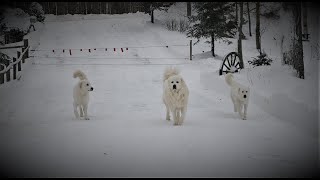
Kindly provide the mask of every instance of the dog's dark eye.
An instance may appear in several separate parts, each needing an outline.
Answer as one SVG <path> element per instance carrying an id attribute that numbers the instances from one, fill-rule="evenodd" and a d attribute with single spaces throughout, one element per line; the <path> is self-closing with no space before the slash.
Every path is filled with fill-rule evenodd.
<path id="1" fill-rule="evenodd" d="M 247 90 L 246 93 L 248 92 Z"/>
<path id="2" fill-rule="evenodd" d="M 89 84 L 86 85 L 89 86 Z"/>
<path id="3" fill-rule="evenodd" d="M 244 93 L 244 91 L 241 92 Z"/>
<path id="4" fill-rule="evenodd" d="M 176 83 L 179 83 L 179 81 L 176 81 Z"/>
<path id="5" fill-rule="evenodd" d="M 170 83 L 175 83 L 173 81 Z"/>

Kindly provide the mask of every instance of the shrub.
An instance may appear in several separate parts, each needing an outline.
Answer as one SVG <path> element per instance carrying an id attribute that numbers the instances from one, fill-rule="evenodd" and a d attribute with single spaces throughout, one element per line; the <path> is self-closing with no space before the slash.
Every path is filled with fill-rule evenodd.
<path id="1" fill-rule="evenodd" d="M 261 54 L 256 57 L 258 58 L 253 58 L 253 61 L 248 61 L 248 63 L 253 65 L 255 66 L 270 65 L 272 64 L 270 64 L 273 60 L 267 57 L 266 53 L 261 53 Z"/>
<path id="2" fill-rule="evenodd" d="M 35 2 L 32 2 L 30 5 L 29 10 L 29 14 L 30 16 L 34 16 L 36 17 L 38 21 L 43 23 L 45 19 L 45 15 L 42 7 L 39 3 Z"/>

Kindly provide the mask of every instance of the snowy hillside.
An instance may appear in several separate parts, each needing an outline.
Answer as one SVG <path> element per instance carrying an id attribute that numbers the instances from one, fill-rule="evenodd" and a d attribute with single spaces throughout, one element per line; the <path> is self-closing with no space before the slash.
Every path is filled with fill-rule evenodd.
<path id="1" fill-rule="evenodd" d="M 10 177 L 309 177 L 315 174 L 319 159 L 319 143 L 318 139 L 319 117 L 319 54 L 314 47 L 318 44 L 320 21 L 316 9 L 310 10 L 310 34 L 314 34 L 317 38 L 305 43 L 305 80 L 297 79 L 292 68 L 281 64 L 280 47 L 280 39 L 285 19 L 271 21 L 262 17 L 261 24 L 268 27 L 262 36 L 262 45 L 268 55 L 274 59 L 271 66 L 253 67 L 247 62 L 259 53 L 255 50 L 254 16 L 252 22 L 253 37 L 248 37 L 246 24 L 243 31 L 247 37 L 243 42 L 243 52 L 246 68 L 235 74 L 235 79 L 251 88 L 251 94 L 247 120 L 241 120 L 238 114 L 234 113 L 229 88 L 222 76 L 217 75 L 224 56 L 237 48 L 236 40 L 230 45 L 216 41 L 216 58 L 211 57 L 210 45 L 205 43 L 205 38 L 193 47 L 193 61 L 189 60 L 189 40 L 184 33 L 166 30 L 164 22 L 167 18 L 184 17 L 185 3 L 178 3 L 168 11 L 169 15 L 162 12 L 155 12 L 155 24 L 150 23 L 150 16 L 140 12 L 131 14 L 113 15 L 66 15 L 60 16 L 46 15 L 45 23 L 36 25 L 37 30 L 27 35 L 33 50 L 23 67 L 21 80 L 0 85 L 0 143 L 1 176 Z M 165 107 L 162 101 L 162 78 L 164 69 L 169 66 L 175 66 L 179 68 L 189 88 L 190 96 L 185 123 L 181 126 L 173 126 L 173 121 L 165 121 Z M 86 73 L 94 89 L 90 94 L 90 102 L 88 112 L 90 120 L 76 120 L 73 113 L 72 88 L 79 81 L 71 75 L 77 69 L 81 69 Z"/>

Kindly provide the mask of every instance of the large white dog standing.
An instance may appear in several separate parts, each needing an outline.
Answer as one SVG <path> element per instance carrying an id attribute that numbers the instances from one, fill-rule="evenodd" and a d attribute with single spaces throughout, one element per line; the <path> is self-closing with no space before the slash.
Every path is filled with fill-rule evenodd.
<path id="1" fill-rule="evenodd" d="M 246 87 L 238 83 L 234 80 L 233 75 L 232 73 L 228 73 L 225 77 L 225 80 L 227 84 L 231 87 L 231 98 L 234 105 L 234 112 L 238 112 L 243 120 L 245 120 L 247 116 L 247 111 L 249 100 L 250 91 L 249 87 Z M 244 107 L 244 112 L 242 112 L 242 108 Z"/>
<path id="2" fill-rule="evenodd" d="M 166 107 L 166 120 L 170 120 L 170 112 L 172 113 L 174 121 L 174 125 L 182 125 L 183 121 L 184 121 L 187 109 L 188 99 L 189 95 L 189 91 L 187 86 L 184 80 L 180 75 L 178 70 L 170 67 L 165 70 L 163 78 L 163 101 Z"/>
<path id="3" fill-rule="evenodd" d="M 73 73 L 73 77 L 75 78 L 79 77 L 80 81 L 74 86 L 73 93 L 74 102 L 73 103 L 75 117 L 78 119 L 84 115 L 85 120 L 89 120 L 87 113 L 87 111 L 89 100 L 89 91 L 93 91 L 93 88 L 88 80 L 86 76 L 82 71 L 78 70 L 77 70 Z M 80 117 L 77 109 L 79 106 L 80 113 Z"/>

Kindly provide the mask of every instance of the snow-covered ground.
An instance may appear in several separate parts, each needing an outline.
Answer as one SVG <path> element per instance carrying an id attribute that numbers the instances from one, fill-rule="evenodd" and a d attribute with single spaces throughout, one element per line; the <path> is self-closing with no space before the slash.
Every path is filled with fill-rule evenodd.
<path id="1" fill-rule="evenodd" d="M 317 169 L 319 143 L 318 139 L 319 85 L 319 59 L 305 58 L 306 80 L 295 78 L 292 68 L 281 65 L 279 40 L 270 40 L 279 27 L 276 23 L 270 23 L 262 39 L 263 46 L 274 60 L 273 66 L 253 68 L 246 62 L 256 55 L 254 34 L 243 42 L 245 62 L 245 69 L 235 75 L 235 79 L 251 87 L 251 96 L 247 119 L 242 121 L 234 111 L 229 95 L 229 89 L 222 76 L 217 75 L 222 57 L 236 49 L 236 43 L 228 46 L 221 42 L 216 43 L 217 59 L 210 56 L 210 46 L 202 41 L 193 47 L 193 60 L 189 61 L 189 46 L 172 46 L 173 45 L 189 45 L 189 39 L 182 33 L 166 30 L 160 20 L 155 24 L 151 24 L 149 16 L 142 13 L 117 15 L 73 15 L 59 16 L 47 15 L 45 25 L 37 24 L 37 30 L 28 35 L 32 49 L 36 49 L 23 67 L 21 80 L 0 85 L 0 147 L 1 172 L 3 176 L 44 177 L 282 177 L 313 176 Z M 173 126 L 173 122 L 165 121 L 165 107 L 162 102 L 162 73 L 167 66 L 175 66 L 179 68 L 189 88 L 190 94 L 189 104 L 185 122 L 182 126 Z M 90 95 L 90 103 L 88 111 L 90 120 L 76 120 L 73 113 L 72 98 L 72 89 L 77 80 L 71 76 L 75 69 L 81 69 L 86 73 L 94 88 Z M 305 53 L 306 57 L 311 57 L 310 50 Z M 121 52 L 120 47 L 129 49 Z M 68 53 L 72 48 L 72 56 Z"/>

